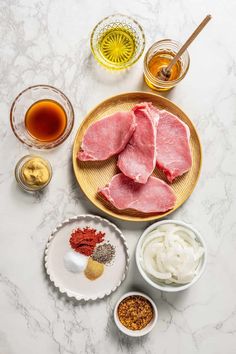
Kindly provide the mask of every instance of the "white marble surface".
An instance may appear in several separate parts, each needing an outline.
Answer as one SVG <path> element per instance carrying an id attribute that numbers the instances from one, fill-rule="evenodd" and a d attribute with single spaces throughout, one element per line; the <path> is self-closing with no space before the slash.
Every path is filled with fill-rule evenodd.
<path id="1" fill-rule="evenodd" d="M 235 23 L 236 4 L 235 0 L 132 0 L 128 1 L 106 0 L 89 1 L 75 0 L 0 0 L 0 116 L 0 331 L 0 354 L 112 353 L 205 354 L 236 354 L 236 271 L 235 262 L 236 242 L 235 201 L 236 185 L 235 181 L 236 169 L 235 151 L 236 117 L 236 27 Z M 138 237 L 147 225 L 114 221 L 122 230 L 127 238 L 132 257 L 128 278 L 119 290 L 107 299 L 96 303 L 82 304 L 70 301 L 60 296 L 47 281 L 43 265 L 43 254 L 46 242 L 52 229 L 65 218 L 80 213 L 102 214 L 89 203 L 81 192 L 73 176 L 71 162 L 71 147 L 77 128 L 88 110 L 108 96 L 126 91 L 147 90 L 142 77 L 142 60 L 127 73 L 116 75 L 108 74 L 95 63 L 89 48 L 90 31 L 99 19 L 116 12 L 130 14 L 142 24 L 147 38 L 147 47 L 156 40 L 167 37 L 183 41 L 186 37 L 208 12 L 213 14 L 213 19 L 190 50 L 191 66 L 186 79 L 168 95 L 175 102 L 190 116 L 196 125 L 202 141 L 204 157 L 202 174 L 197 187 L 190 198 L 172 217 L 191 223 L 204 235 L 209 251 L 209 257 L 206 272 L 202 279 L 190 290 L 177 294 L 162 294 L 146 285 L 139 276 L 134 261 L 134 250 Z M 75 109 L 75 127 L 69 139 L 59 149 L 43 154 L 51 160 L 54 172 L 53 180 L 46 192 L 39 197 L 26 194 L 17 188 L 13 173 L 17 160 L 31 150 L 20 144 L 12 133 L 9 123 L 9 111 L 11 103 L 18 92 L 31 84 L 48 83 L 64 91 L 71 100 Z M 130 339 L 119 333 L 113 322 L 112 315 L 113 306 L 120 295 L 130 289 L 141 289 L 151 295 L 158 305 L 159 313 L 158 325 L 150 335 L 141 339 Z"/>

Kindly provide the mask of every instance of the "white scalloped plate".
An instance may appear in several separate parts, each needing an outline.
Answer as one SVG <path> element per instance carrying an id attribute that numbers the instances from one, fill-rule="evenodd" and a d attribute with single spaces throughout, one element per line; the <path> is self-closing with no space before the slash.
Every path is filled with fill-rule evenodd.
<path id="1" fill-rule="evenodd" d="M 119 287 L 125 278 L 128 270 L 129 259 L 128 248 L 124 237 L 120 230 L 113 224 L 107 220 L 95 215 L 80 215 L 66 220 L 53 231 L 48 241 L 45 252 L 45 265 L 47 274 L 52 282 L 59 290 L 59 291 L 77 299 L 86 301 L 100 299 L 111 294 L 113 292 Z M 87 226 L 97 229 L 99 231 L 105 232 L 105 236 L 104 241 L 108 241 L 114 246 L 116 251 L 113 263 L 109 266 L 104 265 L 104 271 L 101 277 L 92 281 L 86 278 L 85 273 L 73 273 L 68 271 L 64 265 L 64 254 L 71 249 L 69 241 L 72 230 L 79 227 L 83 228 Z"/>

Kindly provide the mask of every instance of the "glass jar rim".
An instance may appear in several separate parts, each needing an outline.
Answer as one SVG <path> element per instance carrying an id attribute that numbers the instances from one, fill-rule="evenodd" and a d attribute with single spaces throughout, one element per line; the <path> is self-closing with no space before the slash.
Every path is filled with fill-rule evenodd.
<path id="1" fill-rule="evenodd" d="M 49 183 L 50 183 L 52 178 L 53 172 L 51 164 L 48 160 L 41 156 L 40 155 L 28 154 L 29 155 L 25 155 L 16 163 L 15 170 L 15 178 L 17 182 L 21 189 L 28 192 L 38 192 L 42 190 L 46 187 L 47 187 Z M 44 161 L 45 165 L 46 165 L 49 172 L 49 178 L 47 182 L 43 185 L 38 187 L 39 188 L 34 188 L 30 186 L 25 183 L 24 182 L 20 175 L 20 171 L 23 166 L 23 164 L 32 159 L 34 158 L 38 158 Z"/>
<path id="2" fill-rule="evenodd" d="M 187 65 L 185 70 L 184 71 L 177 79 L 169 81 L 164 81 L 157 78 L 159 77 L 154 76 L 149 69 L 148 64 L 148 56 L 150 53 L 157 45 L 165 43 L 171 43 L 175 45 L 179 48 L 182 46 L 182 43 L 168 38 L 167 39 L 163 39 L 154 43 L 148 50 L 145 55 L 144 60 L 144 68 L 148 75 L 148 76 L 154 80 L 156 84 L 168 86 L 174 86 L 184 78 L 187 73 L 188 70 L 190 65 L 190 58 L 188 50 L 187 50 L 182 54 L 180 58 L 186 55 L 187 61 Z"/>
<path id="3" fill-rule="evenodd" d="M 119 13 L 115 13 L 113 14 L 105 17 L 98 22 L 94 27 L 91 33 L 90 38 L 90 48 L 92 52 L 93 55 L 100 65 L 101 65 L 107 69 L 117 70 L 121 70 L 126 69 L 132 66 L 139 60 L 143 53 L 145 48 L 146 41 L 144 31 L 142 27 L 137 20 L 130 16 L 125 14 Z M 121 65 L 113 65 L 110 63 L 104 63 L 101 58 L 98 58 L 96 48 L 93 42 L 96 31 L 101 24 L 106 21 L 116 17 L 122 17 L 127 19 L 133 22 L 138 28 L 140 32 L 142 37 L 142 41 L 140 44 L 140 52 L 135 60 L 129 62 L 125 65 L 119 66 Z"/>
<path id="4" fill-rule="evenodd" d="M 71 102 L 67 96 L 59 89 L 51 85 L 47 84 L 35 84 L 37 85 L 32 85 L 19 92 L 13 101 L 11 105 L 10 112 L 10 125 L 13 132 L 17 139 L 22 143 L 36 150 L 48 150 L 56 147 L 62 144 L 69 136 L 72 131 L 74 124 L 75 116 L 74 109 Z M 14 122 L 14 108 L 15 108 L 17 104 L 19 99 L 26 93 L 37 88 L 45 89 L 53 91 L 62 96 L 68 104 L 71 114 L 71 123 L 67 132 L 65 130 L 62 136 L 57 139 L 51 147 L 51 145 L 42 147 L 38 145 L 36 146 L 35 147 L 33 143 L 30 143 L 26 141 L 17 133 Z M 68 121 L 67 124 L 68 126 Z"/>

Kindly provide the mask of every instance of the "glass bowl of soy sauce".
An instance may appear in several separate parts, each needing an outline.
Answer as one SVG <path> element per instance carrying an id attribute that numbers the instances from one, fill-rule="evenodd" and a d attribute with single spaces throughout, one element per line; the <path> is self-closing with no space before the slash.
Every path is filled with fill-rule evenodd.
<path id="1" fill-rule="evenodd" d="M 48 85 L 36 85 L 28 88 L 21 92 L 15 99 L 11 107 L 10 116 L 10 121 L 12 129 L 17 138 L 23 143 L 32 148 L 39 149 L 50 149 L 59 145 L 65 141 L 71 132 L 74 122 L 74 111 L 71 103 L 67 97 L 60 90 Z"/>

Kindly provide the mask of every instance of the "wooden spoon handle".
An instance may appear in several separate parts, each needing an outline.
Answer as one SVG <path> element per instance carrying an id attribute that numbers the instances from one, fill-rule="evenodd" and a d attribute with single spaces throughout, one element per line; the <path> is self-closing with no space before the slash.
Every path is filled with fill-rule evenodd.
<path id="1" fill-rule="evenodd" d="M 206 25 L 210 20 L 212 17 L 211 15 L 207 15 L 204 19 L 187 40 L 177 53 L 173 59 L 165 69 L 167 72 L 170 71 L 173 66 L 178 60 L 180 57 L 186 50 L 193 41 Z"/>

